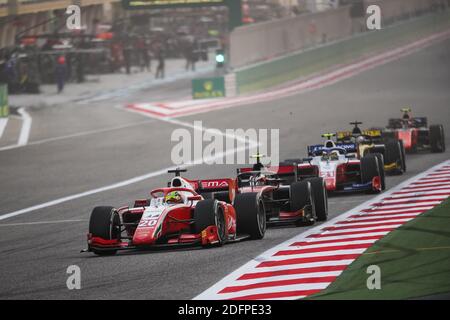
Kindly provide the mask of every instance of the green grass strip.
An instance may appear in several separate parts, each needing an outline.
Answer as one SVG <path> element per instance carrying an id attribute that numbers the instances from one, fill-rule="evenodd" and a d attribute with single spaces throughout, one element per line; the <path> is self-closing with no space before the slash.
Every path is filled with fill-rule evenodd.
<path id="1" fill-rule="evenodd" d="M 444 203 L 410 221 L 378 241 L 354 262 L 325 290 L 320 293 L 308 298 L 315 299 L 408 299 L 450 292 L 450 199 L 447 199 Z M 365 273 L 369 265 L 378 265 L 381 270 L 381 289 L 368 290 L 366 283 L 370 274 Z"/>

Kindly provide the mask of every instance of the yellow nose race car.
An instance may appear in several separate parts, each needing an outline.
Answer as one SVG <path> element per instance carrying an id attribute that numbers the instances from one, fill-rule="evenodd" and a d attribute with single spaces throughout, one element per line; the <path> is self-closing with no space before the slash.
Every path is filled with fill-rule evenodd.
<path id="1" fill-rule="evenodd" d="M 406 166 L 405 149 L 402 140 L 392 138 L 390 139 L 384 139 L 382 136 L 382 131 L 378 129 L 361 130 L 359 126 L 363 123 L 356 121 L 349 124 L 354 126 L 352 131 L 342 131 L 336 133 L 336 140 L 339 142 L 351 142 L 356 144 L 356 148 L 355 157 L 359 159 L 371 153 L 378 153 L 383 155 L 385 172 L 391 174 L 403 174 L 406 170 Z"/>

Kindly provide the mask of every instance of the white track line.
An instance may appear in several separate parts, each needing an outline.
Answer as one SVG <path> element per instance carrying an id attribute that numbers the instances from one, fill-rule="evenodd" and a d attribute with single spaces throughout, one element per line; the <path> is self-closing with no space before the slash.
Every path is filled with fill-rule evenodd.
<path id="1" fill-rule="evenodd" d="M 25 145 L 13 145 L 7 146 L 0 148 L 0 151 L 9 150 L 23 147 L 27 146 L 38 145 L 51 142 L 69 139 L 90 135 L 108 132 L 118 130 L 124 129 L 154 122 L 157 120 L 153 119 L 152 120 L 148 120 L 116 126 L 102 129 L 90 130 L 66 135 L 38 140 L 29 142 Z"/>
<path id="2" fill-rule="evenodd" d="M 0 224 L 0 227 L 4 227 L 21 226 L 35 225 L 50 224 L 68 223 L 79 222 L 86 222 L 89 220 L 77 219 L 75 220 L 62 220 L 48 221 L 32 222 L 16 223 Z"/>
<path id="3" fill-rule="evenodd" d="M 263 283 L 273 281 L 279 281 L 297 279 L 303 279 L 321 277 L 331 277 L 340 275 L 343 271 L 330 271 L 326 272 L 316 272 L 288 275 L 272 276 L 265 278 L 260 278 L 244 280 L 238 280 L 235 285 L 246 285 L 258 283 Z"/>
<path id="4" fill-rule="evenodd" d="M 12 212 L 0 215 L 0 220 L 2 220 L 49 207 L 53 206 L 73 200 L 89 196 L 98 193 L 124 187 L 133 184 L 158 176 L 166 174 L 168 170 L 173 170 L 179 166 L 172 166 L 166 168 L 145 174 L 109 185 L 79 193 L 60 198 L 50 201 Z M 211 157 L 198 159 L 194 159 L 194 161 L 184 164 L 183 167 L 190 167 L 218 159 L 220 159 L 228 155 L 251 148 L 258 144 L 251 140 L 223 133 L 222 136 L 231 137 L 239 141 L 243 141 L 249 143 L 238 148 L 234 148 L 217 154 Z M 205 132 L 211 129 L 204 127 L 196 127 L 191 124 L 177 120 L 162 120 L 164 121 L 183 126 L 204 132 Z M 219 130 L 215 133 L 221 133 Z"/>
<path id="5" fill-rule="evenodd" d="M 19 107 L 18 112 L 21 116 L 23 121 L 17 145 L 22 146 L 27 144 L 29 139 L 32 122 L 32 119 L 30 115 L 26 112 L 24 108 L 20 108 Z"/>
<path id="6" fill-rule="evenodd" d="M 0 140 L 3 135 L 5 129 L 7 125 L 9 119 L 8 118 L 8 117 L 4 118 L 0 118 Z"/>
<path id="7" fill-rule="evenodd" d="M 229 299 L 236 298 L 249 295 L 269 293 L 278 292 L 302 291 L 305 290 L 324 289 L 330 284 L 326 282 L 324 283 L 310 283 L 293 285 L 285 286 L 273 286 L 261 288 L 253 289 L 242 290 L 237 292 L 220 294 L 220 299 Z M 213 296 L 210 300 L 214 300 Z"/>

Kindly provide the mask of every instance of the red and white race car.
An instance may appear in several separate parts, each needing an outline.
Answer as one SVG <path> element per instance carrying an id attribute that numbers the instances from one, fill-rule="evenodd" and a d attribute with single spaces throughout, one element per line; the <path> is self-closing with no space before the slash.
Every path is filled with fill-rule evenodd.
<path id="1" fill-rule="evenodd" d="M 327 138 L 324 144 L 308 146 L 308 154 L 310 158 L 302 159 L 294 159 L 286 160 L 285 163 L 296 164 L 298 168 L 296 175 L 296 179 L 301 181 L 313 177 L 321 177 L 324 179 L 327 191 L 336 193 L 340 192 L 344 193 L 355 192 L 380 192 L 385 189 L 385 178 L 384 163 L 382 154 L 376 153 L 372 153 L 358 159 L 354 155 L 354 151 L 357 146 L 353 143 L 335 143 L 331 138 L 336 134 L 324 134 L 323 137 Z"/>
<path id="2" fill-rule="evenodd" d="M 199 245 L 203 246 L 220 245 L 229 242 L 239 241 L 247 238 L 254 239 L 263 239 L 266 228 L 266 217 L 261 197 L 256 193 L 248 196 L 235 198 L 235 180 L 229 179 L 192 181 L 182 178 L 179 174 L 185 170 L 176 170 L 168 171 L 177 174 L 169 183 L 168 187 L 151 190 L 149 199 L 136 200 L 132 206 L 125 206 L 117 209 L 110 206 L 103 206 L 94 208 L 90 216 L 89 231 L 87 238 L 88 248 L 84 250 L 100 255 L 108 255 L 115 254 L 118 250 L 133 249 L 149 249 L 155 247 L 187 245 Z M 208 193 L 218 187 L 221 191 L 226 186 L 228 197 L 234 205 L 215 199 L 205 199 L 198 191 L 203 191 L 203 186 L 207 186 Z"/>

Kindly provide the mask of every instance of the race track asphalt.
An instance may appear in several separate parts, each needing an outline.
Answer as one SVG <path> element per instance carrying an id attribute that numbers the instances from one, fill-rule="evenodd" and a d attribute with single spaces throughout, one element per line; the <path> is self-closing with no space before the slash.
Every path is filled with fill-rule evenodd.
<path id="1" fill-rule="evenodd" d="M 0 221 L 0 299 L 191 299 L 223 277 L 255 256 L 305 230 L 293 227 L 269 229 L 262 241 L 246 241 L 218 248 L 122 253 L 112 257 L 97 257 L 89 253 L 79 254 L 80 250 L 86 246 L 85 238 L 90 210 L 95 206 L 105 204 L 116 206 L 131 203 L 133 199 L 145 197 L 150 189 L 165 185 L 170 176 L 166 174 L 120 188 L 83 197 Z M 115 106 L 127 102 L 152 100 L 152 92 L 140 92 L 130 101 L 101 102 L 85 105 L 72 105 L 30 110 L 33 122 L 29 146 L 0 152 L 0 215 L 114 183 L 171 166 L 170 154 L 173 144 L 170 140 L 171 133 L 178 126 L 123 111 Z M 400 107 L 411 106 L 415 114 L 428 116 L 429 123 L 442 123 L 446 129 L 448 142 L 450 129 L 450 41 L 446 41 L 409 56 L 322 89 L 270 102 L 223 110 L 181 118 L 183 122 L 203 121 L 203 125 L 212 128 L 280 128 L 280 159 L 304 156 L 305 145 L 322 141 L 319 134 L 347 128 L 350 121 L 360 120 L 369 126 L 385 126 L 389 117 L 398 117 Z M 389 177 L 386 184 L 390 187 L 428 168 L 449 158 L 450 150 L 443 154 L 408 155 L 408 173 L 402 176 Z M 225 177 L 234 175 L 236 166 L 216 165 L 191 167 L 186 177 Z M 330 198 L 330 216 L 334 217 L 369 199 L 369 194 Z M 69 265 L 77 265 L 81 268 L 82 290 L 68 290 L 66 286 L 66 270 Z"/>

